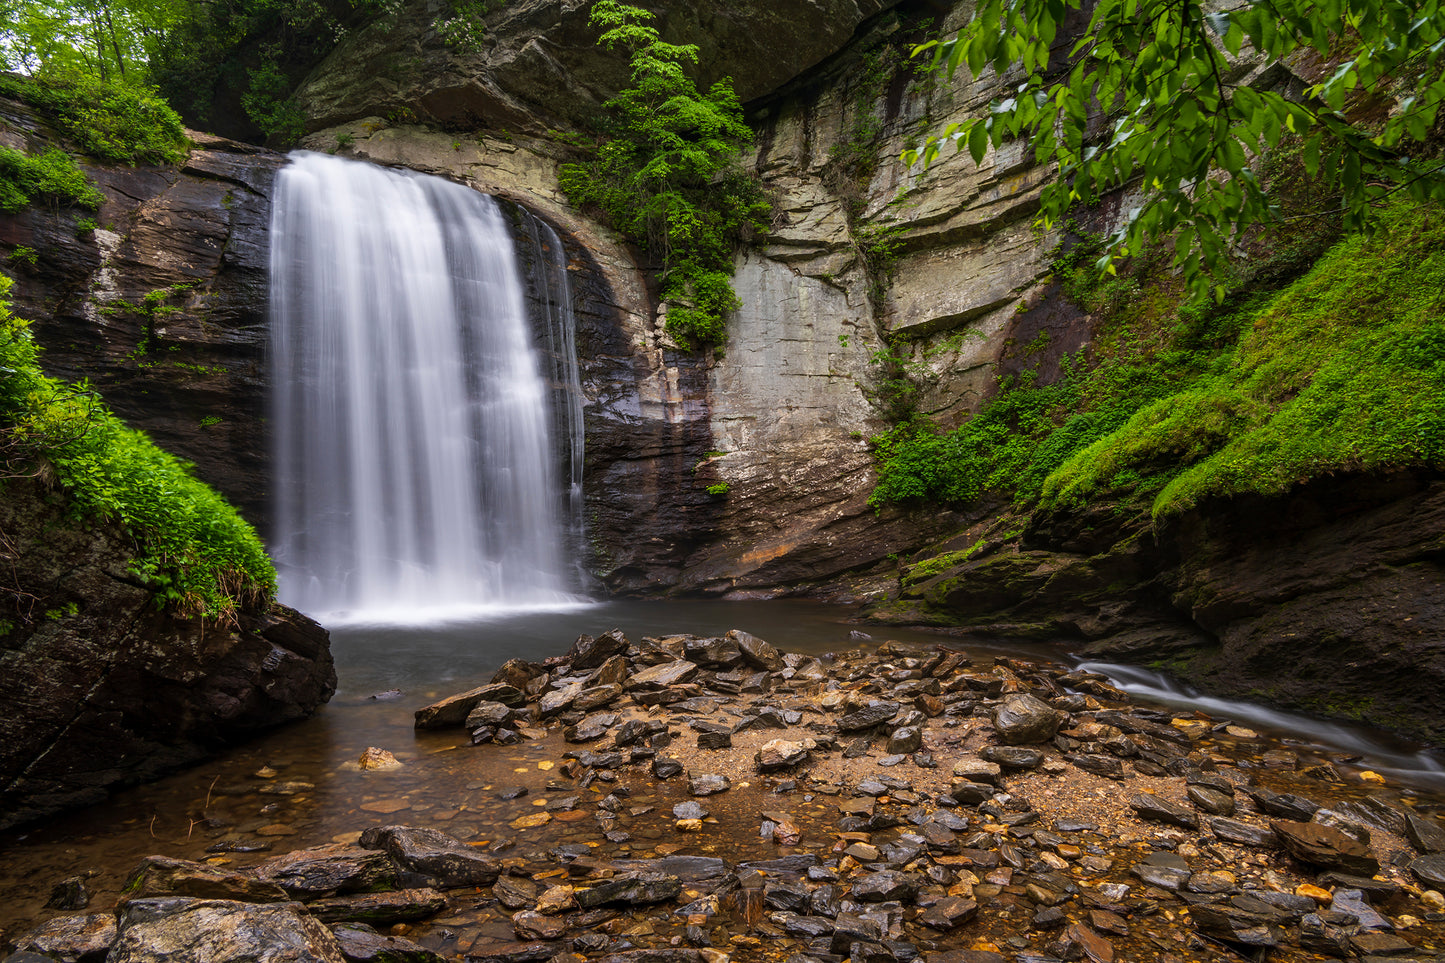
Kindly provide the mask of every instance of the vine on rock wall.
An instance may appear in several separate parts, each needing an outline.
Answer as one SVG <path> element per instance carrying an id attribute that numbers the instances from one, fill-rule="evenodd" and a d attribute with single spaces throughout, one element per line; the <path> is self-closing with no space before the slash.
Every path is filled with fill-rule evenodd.
<path id="1" fill-rule="evenodd" d="M 632 84 L 605 103 L 611 117 L 603 140 L 591 160 L 561 166 L 560 183 L 573 205 L 595 207 L 614 228 L 646 250 L 662 267 L 661 294 L 667 308 L 666 330 L 680 346 L 692 349 L 725 342 L 727 315 L 741 305 L 731 285 L 735 245 L 769 229 L 770 208 L 757 181 L 740 167 L 738 158 L 753 138 L 730 80 L 721 80 L 703 94 L 686 72 L 687 65 L 697 63 L 698 47 L 666 43 L 649 23 L 653 13 L 610 0 L 599 0 L 592 10 L 591 24 L 606 28 L 597 43 L 608 48 L 629 50 Z"/>

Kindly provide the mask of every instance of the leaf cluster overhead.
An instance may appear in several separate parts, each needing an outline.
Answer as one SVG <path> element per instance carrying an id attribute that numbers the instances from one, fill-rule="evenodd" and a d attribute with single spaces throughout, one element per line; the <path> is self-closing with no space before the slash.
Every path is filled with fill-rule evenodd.
<path id="1" fill-rule="evenodd" d="M 1108 240 L 1105 259 L 1138 253 L 1150 237 L 1176 234 L 1176 261 L 1196 291 L 1206 289 L 1240 232 L 1277 215 L 1254 170 L 1256 160 L 1289 139 L 1298 139 L 1309 172 L 1339 171 L 1346 227 L 1365 228 L 1382 199 L 1394 193 L 1445 200 L 1445 168 L 1430 141 L 1445 93 L 1440 63 L 1445 37 L 1440 0 L 1249 0 L 1213 13 L 1198 0 L 981 0 L 971 21 L 952 38 L 921 45 L 914 54 L 931 54 L 934 67 L 951 75 L 962 66 L 976 77 L 991 69 L 1003 78 L 1005 93 L 984 116 L 949 125 L 904 160 L 931 162 L 950 141 L 981 163 L 991 147 L 1026 137 L 1040 162 L 1057 162 L 1061 176 L 1042 192 L 1042 222 L 1055 223 L 1072 205 L 1093 203 L 1110 191 L 1137 180 L 1145 197 Z M 1245 85 L 1241 76 L 1251 57 L 1313 59 L 1320 78 L 1301 93 Z"/>

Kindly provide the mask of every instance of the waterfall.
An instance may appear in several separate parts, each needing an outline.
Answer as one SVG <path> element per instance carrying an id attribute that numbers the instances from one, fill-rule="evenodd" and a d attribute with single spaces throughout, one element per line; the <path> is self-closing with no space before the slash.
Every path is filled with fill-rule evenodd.
<path id="1" fill-rule="evenodd" d="M 548 297 L 548 358 L 571 354 L 573 385 L 550 391 L 533 338 L 517 259 L 503 213 L 491 198 L 444 180 L 301 151 L 278 175 L 271 224 L 271 349 L 276 518 L 273 546 L 283 600 L 326 621 L 412 622 L 577 603 L 580 437 L 558 435 L 553 395 L 576 396 L 570 308 L 565 297 Z M 564 486 L 562 461 L 573 467 Z"/>

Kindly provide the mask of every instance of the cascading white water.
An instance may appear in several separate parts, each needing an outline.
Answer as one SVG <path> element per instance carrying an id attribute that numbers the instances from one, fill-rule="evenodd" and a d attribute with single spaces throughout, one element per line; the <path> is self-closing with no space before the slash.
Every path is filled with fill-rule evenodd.
<path id="1" fill-rule="evenodd" d="M 271 324 L 276 503 L 275 557 L 284 601 L 329 621 L 431 621 L 505 609 L 546 607 L 577 602 L 574 558 L 553 446 L 549 391 L 532 344 L 521 277 L 503 216 L 492 199 L 450 182 L 303 151 L 278 175 L 271 224 Z"/>

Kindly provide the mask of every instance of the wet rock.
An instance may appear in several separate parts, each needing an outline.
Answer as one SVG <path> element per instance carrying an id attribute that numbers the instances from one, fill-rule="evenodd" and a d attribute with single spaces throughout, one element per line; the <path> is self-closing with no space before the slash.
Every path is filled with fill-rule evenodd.
<path id="1" fill-rule="evenodd" d="M 1354 820 L 1335 810 L 1327 808 L 1320 808 L 1309 821 L 1317 824 L 1337 829 L 1349 837 L 1363 844 L 1368 845 L 1371 839 L 1371 832 L 1368 827 Z"/>
<path id="2" fill-rule="evenodd" d="M 414 728 L 419 729 L 452 728 L 462 726 L 473 709 L 482 701 L 494 701 L 509 705 L 519 705 L 525 700 L 520 690 L 504 683 L 494 683 L 451 696 L 416 711 Z"/>
<path id="3" fill-rule="evenodd" d="M 1076 943 L 1093 963 L 1111 963 L 1115 958 L 1115 950 L 1111 942 L 1081 923 L 1072 923 L 1065 931 L 1065 939 Z"/>
<path id="4" fill-rule="evenodd" d="M 838 720 L 837 725 L 840 732 L 850 732 L 866 730 L 893 719 L 901 709 L 900 703 L 884 700 L 876 700 L 860 708 L 847 713 Z"/>
<path id="5" fill-rule="evenodd" d="M 1233 797 L 1208 786 L 1198 785 L 1191 785 L 1186 788 L 1186 794 L 1189 799 L 1197 808 L 1206 813 L 1213 815 L 1227 817 L 1233 815 L 1235 808 L 1235 802 Z"/>
<path id="6" fill-rule="evenodd" d="M 604 736 L 617 721 L 617 714 L 608 712 L 588 715 L 575 725 L 566 727 L 563 732 L 564 739 L 569 742 L 580 743 L 594 741 Z"/>
<path id="7" fill-rule="evenodd" d="M 1308 822 L 1319 809 L 1319 805 L 1307 799 L 1291 794 L 1278 794 L 1261 787 L 1250 787 L 1245 790 L 1261 811 L 1268 815 L 1291 821 Z"/>
<path id="8" fill-rule="evenodd" d="M 675 899 L 681 892 L 681 883 L 676 877 L 662 873 L 626 873 L 611 879 L 598 881 L 588 888 L 576 890 L 573 895 L 578 905 L 585 910 L 595 909 L 609 905 L 637 905 L 657 903 Z"/>
<path id="9" fill-rule="evenodd" d="M 694 800 L 687 800 L 674 805 L 672 811 L 675 818 L 687 820 L 699 820 L 704 819 L 710 814 L 708 809 Z"/>
<path id="10" fill-rule="evenodd" d="M 890 737 L 887 746 L 887 751 L 891 754 L 906 754 L 916 752 L 922 748 L 922 731 L 918 728 L 910 726 L 904 726 L 895 730 Z"/>
<path id="11" fill-rule="evenodd" d="M 484 726 L 497 727 L 509 725 L 513 718 L 513 710 L 503 703 L 489 700 L 482 700 L 470 711 L 465 720 L 464 726 L 470 731 Z"/>
<path id="12" fill-rule="evenodd" d="M 574 670 L 599 668 L 610 658 L 626 652 L 629 646 L 628 641 L 620 629 L 614 629 L 596 638 L 583 634 L 573 644 L 564 658 Z"/>
<path id="13" fill-rule="evenodd" d="M 569 885 L 562 884 L 550 887 L 537 899 L 536 911 L 548 915 L 555 915 L 571 911 L 577 907 L 574 888 Z"/>
<path id="14" fill-rule="evenodd" d="M 170 896 L 228 900 L 250 903 L 284 902 L 292 898 L 282 888 L 274 883 L 204 864 L 161 856 L 151 856 L 145 858 L 126 880 L 122 890 L 128 899 L 140 899 Z"/>
<path id="15" fill-rule="evenodd" d="M 740 630 L 735 629 L 727 633 L 726 638 L 737 645 L 745 661 L 752 666 L 770 672 L 776 672 L 784 668 L 784 662 L 777 649 L 765 641 Z"/>
<path id="16" fill-rule="evenodd" d="M 656 757 L 653 762 L 651 769 L 652 773 L 656 778 L 664 780 L 674 777 L 682 773 L 684 769 L 681 763 L 674 759 L 662 757 Z"/>
<path id="17" fill-rule="evenodd" d="M 368 747 L 357 760 L 358 767 L 364 771 L 390 771 L 404 767 L 402 763 L 389 751 L 376 747 Z"/>
<path id="18" fill-rule="evenodd" d="M 55 885 L 45 905 L 47 909 L 70 911 L 85 909 L 90 901 L 90 896 L 82 876 L 72 876 Z"/>
<path id="19" fill-rule="evenodd" d="M 1202 903 L 1191 907 L 1191 917 L 1202 934 L 1227 942 L 1252 947 L 1276 947 L 1286 942 L 1287 936 L 1283 926 L 1286 917 L 1260 901 L 1242 897 L 1228 903 Z"/>
<path id="20" fill-rule="evenodd" d="M 655 692 L 686 682 L 698 674 L 699 668 L 695 663 L 685 660 L 678 660 L 646 668 L 633 674 L 627 681 L 626 688 L 630 690 L 651 691 Z"/>
<path id="21" fill-rule="evenodd" d="M 1375 933 L 1360 933 L 1349 937 L 1349 943 L 1351 951 L 1362 958 L 1375 959 L 1390 957 L 1399 957 L 1411 954 L 1417 949 L 1415 945 L 1402 938 L 1391 934 L 1374 932 Z"/>
<path id="22" fill-rule="evenodd" d="M 453 837 L 439 831 L 401 826 L 387 826 L 368 829 L 362 833 L 360 844 L 363 848 L 384 850 L 402 866 L 414 872 L 439 880 L 444 886 L 491 885 L 500 874 L 500 865 L 496 860 L 482 854 Z"/>
<path id="23" fill-rule="evenodd" d="M 491 695 L 492 699 L 517 708 L 525 702 L 524 693 L 533 681 L 547 674 L 547 668 L 543 665 L 519 659 L 510 659 L 495 672 L 491 680 L 491 685 L 506 686 L 516 693 L 515 697 L 504 697 L 500 694 L 506 690 L 493 690 L 497 694 Z"/>
<path id="24" fill-rule="evenodd" d="M 688 660 L 704 667 L 715 668 L 733 667 L 742 661 L 743 656 L 740 648 L 735 640 L 727 638 L 703 638 L 689 637 L 684 641 L 683 650 L 684 657 Z"/>
<path id="25" fill-rule="evenodd" d="M 49 960 L 56 960 L 62 963 L 89 963 L 93 960 L 102 960 L 115 940 L 117 930 L 115 914 L 110 913 L 103 914 L 56 917 L 19 936 L 14 942 L 16 953 L 32 953 Z"/>
<path id="26" fill-rule="evenodd" d="M 1142 818 L 1157 821 L 1197 831 L 1199 827 L 1199 817 L 1191 810 L 1150 793 L 1136 793 L 1129 798 L 1129 806 Z"/>
<path id="27" fill-rule="evenodd" d="M 994 725 L 1003 744 L 1015 746 L 1041 743 L 1053 738 L 1067 716 L 1030 694 L 1007 696 L 994 713 Z"/>
<path id="28" fill-rule="evenodd" d="M 1363 890 L 1340 888 L 1334 893 L 1330 906 L 1331 911 L 1349 916 L 1356 920 L 1361 930 L 1393 930 L 1394 926 L 1390 920 L 1375 910 Z"/>
<path id="29" fill-rule="evenodd" d="M 979 753 L 984 760 L 997 764 L 1005 770 L 1029 770 L 1038 768 L 1044 762 L 1044 752 L 1038 748 L 1017 746 L 987 746 Z"/>
<path id="30" fill-rule="evenodd" d="M 927 908 L 918 918 L 919 922 L 934 929 L 946 931 L 970 922 L 978 914 L 978 905 L 975 901 L 955 896 L 946 896 Z"/>
<path id="31" fill-rule="evenodd" d="M 759 772 L 772 772 L 794 767 L 808 760 L 810 752 L 816 745 L 812 740 L 792 741 L 780 739 L 773 739 L 761 746 L 755 755 L 755 763 Z"/>
<path id="32" fill-rule="evenodd" d="M 339 944 L 331 932 L 296 903 L 253 904 L 232 901 L 168 898 L 130 900 L 117 913 L 117 937 L 108 957 L 108 963 L 157 963 L 176 960 L 203 960 L 209 963 L 344 963 Z"/>
<path id="33" fill-rule="evenodd" d="M 306 899 L 392 887 L 396 885 L 396 868 L 383 852 L 342 844 L 334 844 L 292 852 L 264 862 L 249 871 L 258 878 L 277 885 L 293 898 Z"/>
<path id="34" fill-rule="evenodd" d="M 1445 852 L 1445 827 L 1433 819 L 1419 815 L 1407 809 L 1404 812 L 1404 834 L 1415 847 L 1426 854 L 1440 853 Z"/>
<path id="35" fill-rule="evenodd" d="M 1097 775 L 1122 781 L 1125 775 L 1123 766 L 1119 759 L 1112 756 L 1091 754 L 1068 754 L 1064 758 L 1079 769 Z"/>
<path id="36" fill-rule="evenodd" d="M 567 932 L 566 920 L 556 916 L 550 916 L 534 911 L 524 911 L 514 914 L 511 921 L 514 931 L 520 940 L 558 940 Z"/>
<path id="37" fill-rule="evenodd" d="M 1272 830 L 1256 826 L 1237 820 L 1222 817 L 1208 820 L 1208 825 L 1212 833 L 1220 840 L 1240 845 L 1262 848 L 1275 848 L 1278 844 L 1278 838 Z"/>
<path id="38" fill-rule="evenodd" d="M 1349 955 L 1350 938 L 1359 932 L 1358 920 L 1353 916 L 1345 913 L 1326 910 L 1321 912 L 1305 914 L 1299 922 L 1300 946 L 1307 951 L 1343 958 Z"/>
<path id="39" fill-rule="evenodd" d="M 347 963 L 442 963 L 442 958 L 417 944 L 401 937 L 380 935 L 372 926 L 360 923 L 337 923 L 330 928 Z"/>
<path id="40" fill-rule="evenodd" d="M 342 922 L 359 922 L 375 925 L 384 925 L 428 919 L 447 909 L 446 899 L 439 891 L 427 888 L 415 888 L 376 893 L 339 895 L 307 902 L 306 909 L 317 919 L 327 923 Z"/>
<path id="41" fill-rule="evenodd" d="M 697 739 L 698 749 L 715 750 L 727 749 L 732 747 L 732 731 L 724 727 L 710 728 L 699 732 Z"/>
<path id="42" fill-rule="evenodd" d="M 504 875 L 498 878 L 492 887 L 492 894 L 505 909 L 514 911 L 532 907 L 537 899 L 539 885 L 529 878 Z"/>
<path id="43" fill-rule="evenodd" d="M 561 685 L 543 694 L 538 703 L 538 712 L 542 718 L 546 718 L 559 714 L 570 707 L 583 689 L 583 683 L 578 680 Z"/>
<path id="44" fill-rule="evenodd" d="M 1379 870 L 1379 864 L 1370 854 L 1368 846 L 1349 837 L 1339 830 L 1326 825 L 1275 819 L 1270 825 L 1290 855 L 1307 864 L 1373 877 Z"/>
<path id="45" fill-rule="evenodd" d="M 834 920 L 834 928 L 830 946 L 830 952 L 845 955 L 849 953 L 854 942 L 875 942 L 880 940 L 886 935 L 883 926 L 875 920 L 850 912 L 840 912 Z"/>
<path id="46" fill-rule="evenodd" d="M 725 792 L 731 788 L 731 781 L 725 776 L 714 774 L 703 774 L 691 778 L 689 782 L 689 792 L 695 796 L 707 796 Z"/>
<path id="47" fill-rule="evenodd" d="M 914 875 L 888 870 L 882 870 L 868 874 L 856 880 L 850 890 L 850 894 L 853 898 L 862 902 L 880 902 L 896 900 L 909 900 L 918 892 L 919 880 Z"/>
<path id="48" fill-rule="evenodd" d="M 1439 889 L 1445 889 L 1445 853 L 1438 853 L 1421 857 L 1414 860 L 1408 866 L 1411 873 L 1422 883 L 1432 888 Z"/>
<path id="49" fill-rule="evenodd" d="M 1133 874 L 1150 885 L 1169 890 L 1177 891 L 1185 885 L 1192 874 L 1187 862 L 1181 857 L 1171 853 L 1160 852 L 1151 854 L 1131 868 Z"/>
<path id="50" fill-rule="evenodd" d="M 963 780 L 956 780 L 951 784 L 948 795 L 961 805 L 972 806 L 977 806 L 991 799 L 999 791 L 995 786 Z"/>

